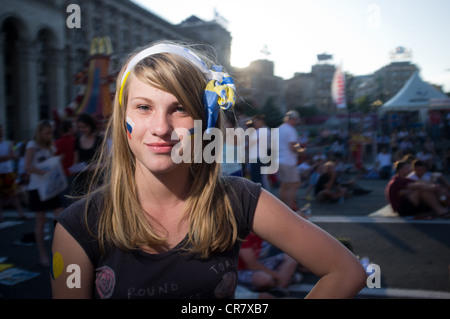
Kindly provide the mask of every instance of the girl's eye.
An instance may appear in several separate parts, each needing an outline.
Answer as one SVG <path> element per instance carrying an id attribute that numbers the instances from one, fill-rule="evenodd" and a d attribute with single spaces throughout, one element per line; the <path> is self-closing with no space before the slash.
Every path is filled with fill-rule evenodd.
<path id="1" fill-rule="evenodd" d="M 147 105 L 138 105 L 137 108 L 144 111 L 147 111 L 151 108 Z"/>
<path id="2" fill-rule="evenodd" d="M 175 109 L 175 113 L 176 112 L 186 113 L 186 111 L 184 107 L 180 105 L 181 106 L 177 106 Z"/>

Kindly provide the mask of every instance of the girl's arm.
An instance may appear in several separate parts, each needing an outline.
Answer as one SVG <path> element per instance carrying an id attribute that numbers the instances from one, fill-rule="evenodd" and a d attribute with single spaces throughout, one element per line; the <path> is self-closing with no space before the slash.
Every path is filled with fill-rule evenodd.
<path id="1" fill-rule="evenodd" d="M 35 149 L 33 148 L 27 148 L 25 154 L 25 162 L 24 167 L 26 172 L 30 174 L 44 175 L 48 172 L 47 171 L 40 169 L 32 165 L 33 158 L 35 154 Z"/>
<path id="2" fill-rule="evenodd" d="M 293 258 L 300 264 L 321 278 L 306 298 L 352 298 L 365 286 L 367 276 L 361 264 L 353 254 L 342 244 L 323 230 L 297 215 L 269 192 L 263 190 L 259 199 L 255 213 L 253 224 L 253 231 L 261 237 L 285 252 Z"/>
<path id="3" fill-rule="evenodd" d="M 79 244 L 67 231 L 62 225 L 58 223 L 55 228 L 52 248 L 53 262 L 51 283 L 53 298 L 60 299 L 80 299 L 93 298 L 94 280 L 94 267 L 84 250 Z M 67 270 L 68 265 L 75 265 L 79 267 L 79 273 L 80 287 L 74 287 L 70 288 L 67 282 L 68 277 L 76 273 Z M 69 283 L 73 281 L 69 277 Z"/>

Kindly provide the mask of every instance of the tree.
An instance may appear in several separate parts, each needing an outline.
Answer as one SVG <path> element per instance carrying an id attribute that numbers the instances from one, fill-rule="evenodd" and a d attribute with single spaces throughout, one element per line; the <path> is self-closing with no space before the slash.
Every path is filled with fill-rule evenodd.
<path id="1" fill-rule="evenodd" d="M 369 113 L 371 108 L 371 107 L 368 96 L 364 95 L 365 96 L 362 96 L 355 101 L 355 103 L 357 106 L 357 110 L 363 113 Z"/>
<path id="2" fill-rule="evenodd" d="M 299 107 L 295 108 L 299 113 L 302 118 L 311 117 L 317 115 L 321 114 L 320 113 L 318 109 L 316 107 L 302 106 L 303 107 Z"/>
<path id="3" fill-rule="evenodd" d="M 282 124 L 283 119 L 283 115 L 280 111 L 279 106 L 278 108 L 275 104 L 275 98 L 273 97 L 269 97 L 266 101 L 264 105 L 261 109 L 259 113 L 265 115 L 265 121 L 267 125 L 269 128 L 273 128 L 277 127 Z"/>

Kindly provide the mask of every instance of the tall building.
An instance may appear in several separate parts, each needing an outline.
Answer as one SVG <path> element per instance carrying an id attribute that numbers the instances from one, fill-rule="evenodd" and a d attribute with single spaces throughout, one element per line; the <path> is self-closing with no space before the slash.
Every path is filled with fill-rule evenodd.
<path id="1" fill-rule="evenodd" d="M 315 107 L 315 79 L 313 73 L 295 73 L 293 77 L 285 81 L 285 85 L 286 99 L 288 105 L 290 109 L 293 109 L 303 107 Z"/>
<path id="2" fill-rule="evenodd" d="M 321 62 L 312 66 L 310 73 L 296 73 L 294 77 L 285 81 L 286 91 L 286 104 L 289 109 L 293 109 L 299 107 L 313 107 L 322 113 L 332 114 L 336 112 L 336 107 L 333 102 L 331 96 L 331 86 L 336 66 Z"/>
<path id="3" fill-rule="evenodd" d="M 279 106 L 281 113 L 285 112 L 284 99 L 284 86 L 283 79 L 274 75 L 274 62 L 267 60 L 257 60 L 250 63 L 250 64 L 247 68 L 234 69 L 234 72 L 239 96 L 249 104 L 245 107 L 253 107 L 257 109 L 261 109 L 270 97 L 278 108 Z"/>
<path id="4" fill-rule="evenodd" d="M 379 99 L 383 102 L 387 102 L 391 98 L 399 91 L 413 74 L 418 71 L 418 67 L 410 62 L 406 61 L 399 62 L 393 62 L 389 64 L 374 72 L 374 77 L 377 84 L 378 90 L 377 94 Z"/>
<path id="5" fill-rule="evenodd" d="M 136 48 L 158 40 L 167 39 L 209 44 L 218 54 L 219 62 L 228 67 L 231 48 L 231 35 L 221 24 L 214 21 L 206 21 L 193 17 L 177 25 L 172 24 L 157 15 L 128 0 L 3 0 L 0 9 L 0 123 L 5 129 L 7 138 L 17 141 L 31 138 L 38 121 L 51 118 L 53 111 L 64 109 L 78 93 L 79 88 L 73 83 L 75 75 L 85 69 L 90 50 L 91 42 L 94 37 L 107 37 L 111 40 L 113 52 L 110 63 L 111 75 L 119 70 L 124 59 Z"/>
<path id="6" fill-rule="evenodd" d="M 376 101 L 379 97 L 379 93 L 380 89 L 374 75 L 372 73 L 367 75 L 363 75 L 349 76 L 347 83 L 347 93 L 348 91 L 347 100 L 350 103 L 354 103 L 362 98 L 367 97 L 368 101 L 372 102 Z"/>
<path id="7" fill-rule="evenodd" d="M 201 42 L 211 45 L 214 49 L 217 55 L 216 57 L 220 64 L 228 70 L 230 70 L 231 44 L 232 39 L 231 35 L 220 22 L 215 20 L 209 21 L 204 21 L 195 16 L 191 16 L 178 25 L 185 34 L 191 38 Z"/>
<path id="8" fill-rule="evenodd" d="M 285 80 L 286 103 L 288 108 L 307 107 L 315 107 L 319 112 L 329 114 L 336 113 L 336 107 L 331 98 L 331 84 L 335 70 L 335 66 L 319 60 L 317 64 L 312 66 L 310 73 L 296 73 L 292 79 Z M 365 75 L 347 75 L 346 88 L 347 102 L 352 103 L 366 96 L 370 104 L 378 100 L 385 102 L 394 96 L 404 85 L 413 74 L 418 70 L 417 66 L 407 61 L 394 61 L 371 74 Z"/>

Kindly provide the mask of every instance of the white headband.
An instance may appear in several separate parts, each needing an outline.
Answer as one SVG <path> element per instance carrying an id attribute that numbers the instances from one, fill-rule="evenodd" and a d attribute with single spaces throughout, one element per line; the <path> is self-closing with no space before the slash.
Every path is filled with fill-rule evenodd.
<path id="1" fill-rule="evenodd" d="M 169 44 L 165 44 L 164 43 L 155 45 L 144 50 L 135 55 L 129 62 L 122 76 L 120 90 L 119 94 L 120 102 L 122 101 L 122 97 L 123 87 L 131 71 L 140 61 L 149 56 L 160 53 L 170 53 L 178 55 L 184 58 L 192 63 L 200 70 L 201 70 L 205 77 L 208 81 L 213 79 L 212 73 L 207 67 L 203 61 L 193 52 L 186 48 L 177 45 Z"/>

